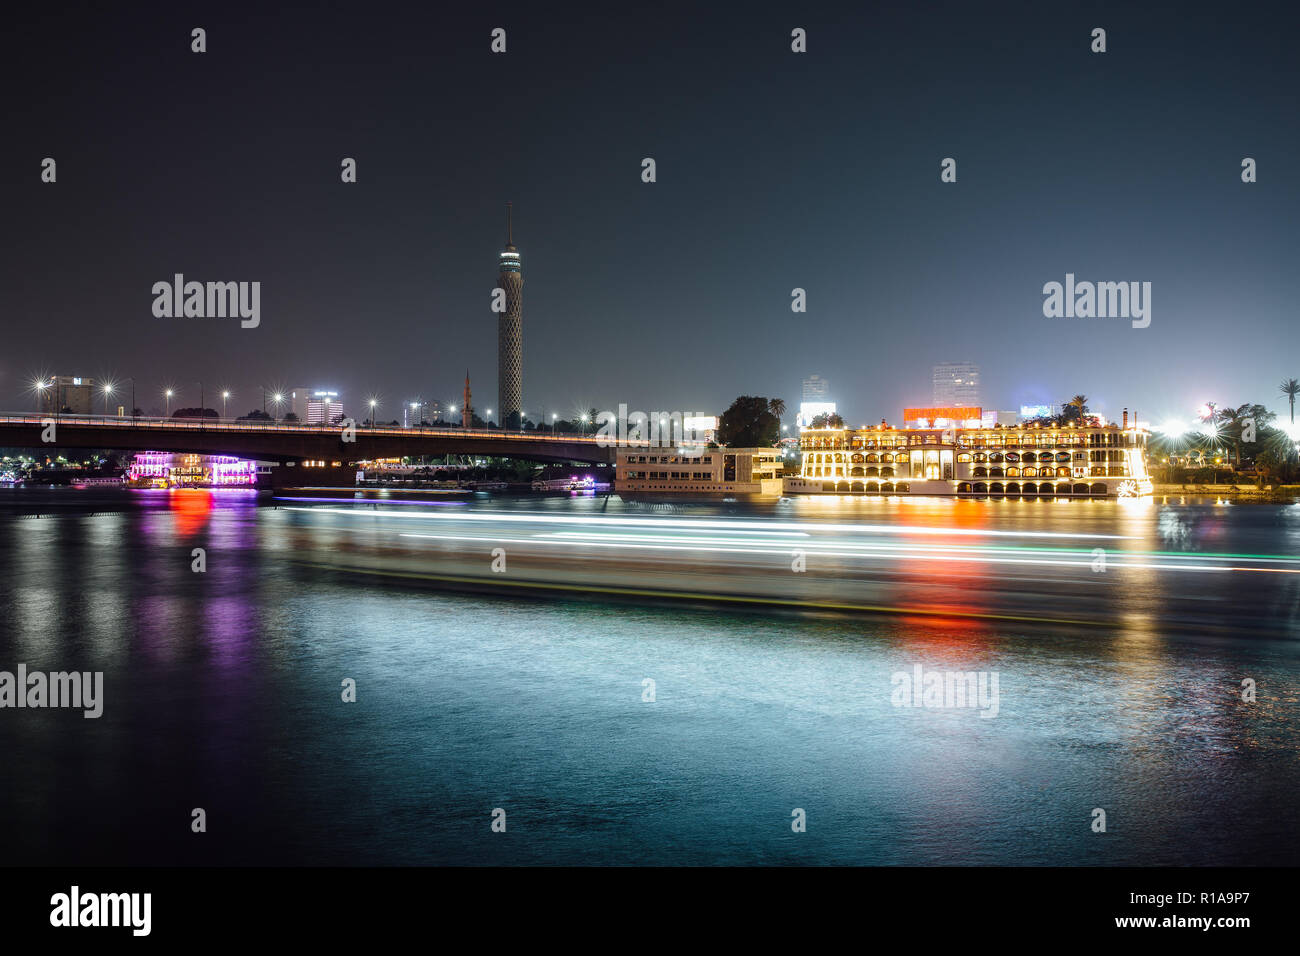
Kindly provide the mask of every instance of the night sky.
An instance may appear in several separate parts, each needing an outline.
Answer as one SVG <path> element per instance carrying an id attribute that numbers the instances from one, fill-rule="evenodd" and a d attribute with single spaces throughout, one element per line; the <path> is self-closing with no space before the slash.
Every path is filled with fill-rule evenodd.
<path id="1" fill-rule="evenodd" d="M 900 418 L 904 404 L 929 404 L 932 364 L 970 359 L 982 366 L 984 407 L 1008 408 L 1088 394 L 1093 408 L 1115 418 L 1126 404 L 1151 421 L 1190 416 L 1202 401 L 1285 408 L 1276 383 L 1299 374 L 1300 70 L 1294 5 L 963 4 L 594 4 L 320 5 L 272 10 L 226 4 L 109 4 L 11 13 L 3 44 L 4 333 L 0 356 L 0 407 L 32 409 L 28 385 L 38 372 L 137 380 L 137 405 L 159 410 L 164 383 L 179 390 L 173 408 L 232 389 L 231 414 L 261 405 L 260 385 L 339 388 L 351 413 L 376 392 L 389 419 L 412 397 L 456 402 L 468 366 L 479 410 L 496 405 L 496 317 L 488 308 L 510 199 L 524 271 L 524 408 L 532 415 L 593 407 L 718 412 L 737 394 L 782 395 L 794 411 L 803 377 L 822 374 L 850 424 Z M 234 319 L 155 319 L 151 286 L 179 271 L 189 279 L 262 282 L 261 327 L 244 331 Z M 1070 272 L 1080 280 L 1152 282 L 1152 321 L 1044 318 L 1042 285 Z M 341 158 L 357 158 L 359 183 L 340 183 Z M 489 52 L 491 28 L 507 29 L 508 53 Z M 207 29 L 208 53 L 190 53 L 192 27 Z M 808 30 L 808 54 L 790 52 L 792 28 Z M 958 160 L 958 183 L 940 183 L 942 158 Z M 57 184 L 39 182 L 43 157 L 57 159 Z M 808 313 L 791 313 L 792 288 L 807 289 Z M 1259 182 L 1242 184 L 1241 160 L 1257 159 Z M 656 159 L 658 182 L 641 183 L 641 158 Z M 1092 54 L 1090 31 L 1106 28 L 1108 52 Z"/>

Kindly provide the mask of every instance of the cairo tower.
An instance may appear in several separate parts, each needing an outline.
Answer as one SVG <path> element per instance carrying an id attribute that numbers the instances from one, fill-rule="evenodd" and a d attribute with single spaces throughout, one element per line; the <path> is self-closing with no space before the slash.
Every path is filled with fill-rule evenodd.
<path id="1" fill-rule="evenodd" d="M 497 286 L 505 292 L 505 310 L 499 314 L 498 362 L 499 414 L 498 423 L 518 427 L 522 408 L 522 277 L 520 256 L 512 240 L 512 204 L 507 202 L 507 242 L 499 258 L 499 274 Z"/>

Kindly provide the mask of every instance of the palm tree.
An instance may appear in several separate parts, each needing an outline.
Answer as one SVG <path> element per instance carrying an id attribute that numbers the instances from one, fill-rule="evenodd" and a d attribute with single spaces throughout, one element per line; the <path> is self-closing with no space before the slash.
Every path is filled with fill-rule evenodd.
<path id="1" fill-rule="evenodd" d="M 777 398 L 769 399 L 768 405 L 768 409 L 773 416 L 777 419 L 778 425 L 778 431 L 777 438 L 779 441 L 781 437 L 780 430 L 780 425 L 781 419 L 786 410 L 786 405 L 783 399 Z"/>
<path id="2" fill-rule="evenodd" d="M 1218 421 L 1225 426 L 1224 430 L 1228 438 L 1232 442 L 1235 454 L 1236 470 L 1241 468 L 1241 439 L 1243 423 L 1243 419 L 1249 415 L 1250 405 L 1243 405 L 1236 408 L 1231 407 L 1219 410 L 1217 414 Z"/>
<path id="3" fill-rule="evenodd" d="M 1294 378 L 1282 382 L 1280 388 L 1280 392 L 1289 399 L 1291 424 L 1294 425 L 1294 413 L 1297 394 L 1300 394 L 1300 381 Z"/>
<path id="4" fill-rule="evenodd" d="M 1081 428 L 1084 424 L 1084 415 L 1088 410 L 1087 402 L 1088 400 L 1086 396 L 1080 394 L 1075 396 L 1066 404 L 1076 408 L 1078 423 Z"/>

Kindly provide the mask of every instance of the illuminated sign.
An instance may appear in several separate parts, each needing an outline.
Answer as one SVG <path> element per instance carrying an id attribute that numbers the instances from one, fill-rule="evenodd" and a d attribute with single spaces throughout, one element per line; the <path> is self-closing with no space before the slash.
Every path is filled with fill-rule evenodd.
<path id="1" fill-rule="evenodd" d="M 924 419 L 933 421 L 938 419 L 951 420 L 979 420 L 982 416 L 982 408 L 965 406 L 948 406 L 944 407 L 905 408 L 903 417 L 905 421 Z"/>
<path id="2" fill-rule="evenodd" d="M 812 419 L 822 414 L 835 414 L 837 410 L 836 402 L 813 402 L 801 402 L 796 421 L 798 427 L 803 428 L 810 427 Z"/>

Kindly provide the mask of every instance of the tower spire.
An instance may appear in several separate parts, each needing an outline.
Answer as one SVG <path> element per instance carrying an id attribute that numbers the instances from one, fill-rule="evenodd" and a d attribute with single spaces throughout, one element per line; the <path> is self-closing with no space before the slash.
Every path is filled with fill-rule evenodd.
<path id="1" fill-rule="evenodd" d="M 497 420 L 503 427 L 518 426 L 522 410 L 522 279 L 520 255 L 513 241 L 513 203 L 507 201 L 507 242 L 499 257 L 499 272 L 496 287 L 505 293 L 505 308 L 498 317 L 498 385 Z"/>

